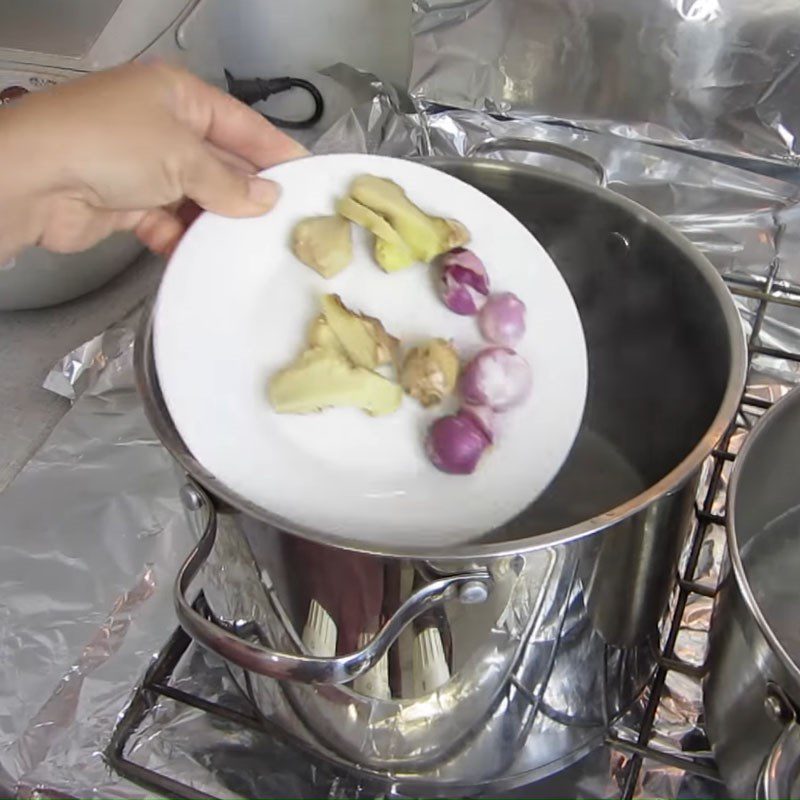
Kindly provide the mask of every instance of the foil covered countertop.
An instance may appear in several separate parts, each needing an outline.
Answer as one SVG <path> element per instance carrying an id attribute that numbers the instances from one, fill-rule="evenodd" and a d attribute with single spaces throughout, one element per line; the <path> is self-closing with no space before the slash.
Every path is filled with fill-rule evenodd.
<path id="1" fill-rule="evenodd" d="M 56 359 L 102 331 L 124 316 L 155 288 L 163 267 L 163 260 L 150 256 L 144 256 L 109 284 L 86 296 L 54 308 L 20 312 L 0 312 L 0 491 L 6 487 L 42 443 L 69 407 L 63 398 L 43 388 L 42 382 Z"/>

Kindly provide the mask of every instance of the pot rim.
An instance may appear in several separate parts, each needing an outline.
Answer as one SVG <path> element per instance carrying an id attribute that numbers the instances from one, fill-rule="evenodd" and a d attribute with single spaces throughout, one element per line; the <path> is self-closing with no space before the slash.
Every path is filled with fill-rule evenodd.
<path id="1" fill-rule="evenodd" d="M 217 499 L 269 525 L 322 544 L 376 556 L 457 562 L 482 560 L 514 555 L 568 543 L 602 531 L 634 515 L 662 497 L 680 488 L 690 479 L 726 432 L 737 410 L 745 384 L 747 364 L 747 345 L 741 320 L 726 285 L 714 267 L 685 237 L 644 207 L 607 189 L 529 165 L 507 164 L 496 160 L 470 158 L 468 162 L 498 172 L 524 172 L 589 194 L 606 204 L 615 205 L 657 232 L 692 262 L 715 296 L 726 324 L 731 360 L 728 382 L 716 415 L 705 433 L 682 461 L 656 483 L 626 502 L 596 516 L 568 527 L 512 541 L 467 543 L 455 546 L 425 548 L 400 546 L 384 549 L 355 540 L 332 536 L 294 523 L 260 507 L 225 486 L 195 460 L 184 444 L 170 417 L 160 392 L 153 362 L 152 343 L 152 307 L 144 316 L 135 346 L 135 366 L 138 386 L 148 418 L 164 446 L 193 479 Z M 462 158 L 422 158 L 426 164 L 435 168 L 461 163 Z"/>
<path id="2" fill-rule="evenodd" d="M 728 491 L 726 502 L 726 537 L 729 555 L 737 586 L 747 609 L 753 617 L 762 635 L 792 679 L 800 685 L 800 667 L 784 647 L 765 617 L 751 588 L 741 556 L 734 512 L 742 476 L 746 471 L 749 453 L 766 434 L 782 421 L 785 415 L 793 412 L 800 403 L 800 386 L 790 391 L 761 416 L 746 439 L 737 456 Z"/>

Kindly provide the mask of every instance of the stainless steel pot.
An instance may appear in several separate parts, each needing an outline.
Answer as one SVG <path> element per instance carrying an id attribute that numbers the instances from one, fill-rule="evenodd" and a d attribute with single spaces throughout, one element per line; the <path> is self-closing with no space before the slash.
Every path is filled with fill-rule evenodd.
<path id="1" fill-rule="evenodd" d="M 653 639 L 670 591 L 701 464 L 730 423 L 743 389 L 746 348 L 739 318 L 725 286 L 711 265 L 686 241 L 648 211 L 604 189 L 534 169 L 483 160 L 429 160 L 430 164 L 478 187 L 516 215 L 550 252 L 574 295 L 585 327 L 590 365 L 588 402 L 582 428 L 566 465 L 546 493 L 515 519 L 468 546 L 414 550 L 402 546 L 367 553 L 356 543 L 298 527 L 235 495 L 199 465 L 183 445 L 162 401 L 153 362 L 149 320 L 145 322 L 137 346 L 137 369 L 146 411 L 158 435 L 190 479 L 183 493 L 202 538 L 177 577 L 176 606 L 181 623 L 194 638 L 227 659 L 263 713 L 317 754 L 431 793 L 443 794 L 540 778 L 568 764 L 601 741 L 608 724 L 635 701 L 654 665 Z M 201 574 L 211 613 L 193 610 L 187 595 Z"/>
<path id="2" fill-rule="evenodd" d="M 766 413 L 749 436 L 738 458 L 729 490 L 727 518 L 728 563 L 714 609 L 704 696 L 708 730 L 722 775 L 733 797 L 800 798 L 800 727 L 797 720 L 800 697 L 800 488 L 797 471 L 800 455 L 800 391 L 794 390 Z"/>

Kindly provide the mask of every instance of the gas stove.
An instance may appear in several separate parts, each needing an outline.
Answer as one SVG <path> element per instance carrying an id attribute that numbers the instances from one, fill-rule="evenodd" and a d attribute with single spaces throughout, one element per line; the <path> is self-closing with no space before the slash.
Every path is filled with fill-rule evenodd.
<path id="1" fill-rule="evenodd" d="M 265 782 L 262 768 L 266 762 L 281 772 L 292 766 L 286 777 L 305 796 L 371 797 L 403 794 L 396 786 L 367 778 L 354 764 L 352 770 L 308 752 L 302 743 L 276 727 L 258 711 L 245 686 L 240 687 L 221 661 L 201 649 L 178 627 L 150 666 L 114 730 L 104 756 L 113 770 L 150 791 L 181 798 L 224 797 L 230 792 L 247 796 L 264 796 L 261 784 L 274 788 L 274 774 Z M 519 797 L 549 796 L 567 781 L 589 795 L 628 798 L 649 795 L 660 783 L 669 782 L 674 796 L 719 798 L 726 796 L 705 735 L 699 699 L 707 634 L 719 568 L 724 556 L 725 490 L 735 456 L 756 418 L 770 407 L 781 391 L 755 383 L 748 387 L 735 422 L 707 462 L 696 505 L 694 522 L 683 556 L 669 615 L 663 624 L 657 668 L 636 707 L 608 729 L 605 744 L 555 778 L 517 789 L 512 793 Z M 728 279 L 732 293 L 756 301 L 754 321 L 749 334 L 750 353 L 800 363 L 800 354 L 760 344 L 761 325 L 771 302 L 796 310 L 800 321 L 800 287 L 777 279 L 775 264 L 764 280 Z M 167 718 L 167 741 L 173 734 L 185 745 L 184 724 L 173 725 L 175 720 L 194 720 L 206 716 L 209 728 L 218 734 L 215 742 L 204 741 L 196 754 L 197 774 L 191 782 L 182 768 L 176 776 L 169 764 L 155 765 L 147 753 L 147 737 Z M 230 753 L 241 746 L 246 756 L 230 759 L 227 769 L 218 770 L 214 763 L 214 747 Z M 199 610 L 211 614 L 201 594 L 195 604 Z M 217 793 L 197 788 L 218 783 Z M 673 724 L 683 714 L 684 726 Z M 253 751 L 264 756 L 252 760 Z"/>
<path id="2" fill-rule="evenodd" d="M 113 770 L 147 790 L 179 798 L 262 797 L 284 785 L 282 796 L 379 797 L 404 796 L 401 784 L 367 778 L 361 769 L 322 759 L 262 715 L 249 695 L 248 680 L 241 687 L 220 660 L 200 649 L 178 627 L 151 664 L 114 729 L 104 756 Z M 707 462 L 668 617 L 663 624 L 656 669 L 636 706 L 609 727 L 604 744 L 553 778 L 504 791 L 504 796 L 545 797 L 566 793 L 573 796 L 634 798 L 641 796 L 715 798 L 727 796 L 702 725 L 701 682 L 705 673 L 704 659 L 715 589 L 724 555 L 725 491 L 736 454 L 755 421 L 785 390 L 756 381 L 749 383 L 736 419 Z M 761 327 L 771 304 L 778 304 L 795 312 L 800 325 L 800 286 L 779 279 L 776 261 L 763 279 L 728 278 L 731 293 L 753 301 L 749 341 L 750 355 L 800 364 L 800 353 L 761 344 Z M 160 754 L 173 736 L 184 757 L 177 771 L 148 750 L 148 739 L 158 730 Z M 203 730 L 215 732 L 186 749 L 200 718 Z M 212 614 L 201 593 L 194 605 L 205 614 Z M 190 772 L 184 759 L 190 748 L 195 761 Z M 548 709 L 540 706 L 535 713 L 549 714 Z M 531 704 L 538 701 L 531 690 Z"/>

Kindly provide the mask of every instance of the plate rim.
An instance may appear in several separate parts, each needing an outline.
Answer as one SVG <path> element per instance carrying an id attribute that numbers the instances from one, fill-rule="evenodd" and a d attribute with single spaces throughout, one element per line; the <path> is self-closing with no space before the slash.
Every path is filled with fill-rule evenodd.
<path id="1" fill-rule="evenodd" d="M 510 541 L 474 541 L 441 546 L 394 546 L 390 548 L 366 545 L 363 541 L 324 534 L 268 511 L 229 488 L 206 469 L 193 457 L 180 436 L 163 399 L 155 370 L 152 342 L 152 327 L 157 297 L 143 316 L 134 354 L 138 385 L 148 419 L 167 450 L 187 472 L 187 480 L 196 484 L 211 495 L 210 502 L 247 514 L 268 525 L 326 546 L 390 558 L 416 558 L 457 562 L 481 560 L 524 553 L 571 542 L 602 531 L 636 514 L 689 478 L 700 466 L 726 429 L 734 413 L 744 386 L 746 370 L 746 340 L 735 306 L 722 279 L 709 261 L 688 240 L 653 213 L 636 202 L 602 187 L 592 186 L 577 179 L 527 164 L 508 164 L 495 159 L 471 158 L 470 162 L 496 172 L 523 172 L 544 180 L 588 193 L 649 225 L 694 263 L 701 276 L 720 301 L 720 309 L 728 324 L 731 347 L 731 368 L 728 384 L 714 419 L 692 450 L 671 470 L 659 480 L 629 500 L 593 517 L 570 526 Z M 410 160 L 444 171 L 462 159 L 454 157 L 434 157 L 418 156 Z"/>

